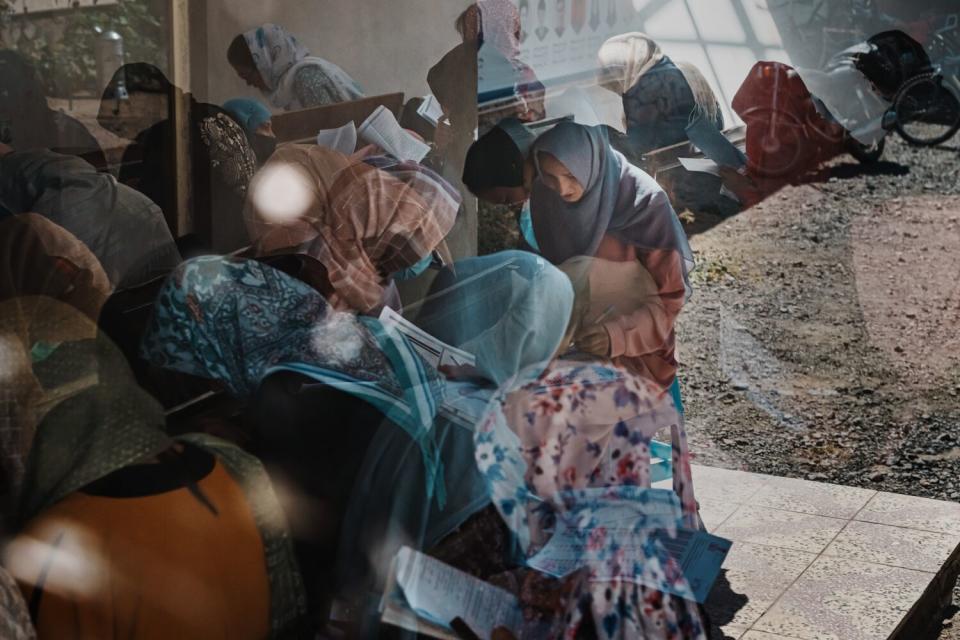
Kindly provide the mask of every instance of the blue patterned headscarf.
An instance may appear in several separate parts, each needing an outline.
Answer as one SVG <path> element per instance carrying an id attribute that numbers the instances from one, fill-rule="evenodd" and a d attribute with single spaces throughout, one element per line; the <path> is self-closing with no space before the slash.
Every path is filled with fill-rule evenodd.
<path id="1" fill-rule="evenodd" d="M 186 261 L 175 270 L 161 290 L 141 346 L 142 355 L 154 365 L 222 382 L 236 396 L 251 396 L 264 378 L 279 370 L 294 371 L 369 402 L 420 444 L 428 477 L 434 480 L 427 492 L 436 490 L 439 503 L 444 502 L 441 468 L 431 432 L 441 392 L 436 372 L 427 367 L 403 337 L 373 319 L 334 310 L 317 291 L 290 276 L 253 260 L 206 256 Z"/>

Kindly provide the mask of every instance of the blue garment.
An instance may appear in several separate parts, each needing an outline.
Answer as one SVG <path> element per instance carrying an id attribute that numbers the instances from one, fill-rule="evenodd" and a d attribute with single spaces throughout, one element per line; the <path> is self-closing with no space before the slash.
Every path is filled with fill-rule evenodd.
<path id="1" fill-rule="evenodd" d="M 675 405 L 682 418 L 684 414 L 683 402 L 682 404 L 680 385 L 678 377 L 675 377 L 673 382 L 670 387 L 669 391 L 674 401 Z"/>
<path id="2" fill-rule="evenodd" d="M 265 377 L 279 370 L 293 371 L 370 402 L 419 445 L 428 480 L 428 496 L 434 492 L 441 505 L 445 500 L 441 467 L 431 431 L 441 392 L 437 373 L 426 365 L 404 338 L 372 319 L 333 310 L 319 293 L 300 281 L 257 261 L 205 255 L 185 262 L 174 271 L 161 290 L 140 348 L 145 359 L 157 366 L 220 381 L 236 396 L 251 396 Z"/>
<path id="3" fill-rule="evenodd" d="M 528 245 L 539 253 L 540 248 L 537 242 L 533 228 L 532 217 L 530 207 L 530 201 L 528 198 L 524 203 L 520 216 L 519 222 L 521 234 Z"/>
<path id="4" fill-rule="evenodd" d="M 432 253 L 425 256 L 418 262 L 410 267 L 405 268 L 393 274 L 393 278 L 396 280 L 407 280 L 412 279 L 420 275 L 429 268 L 433 259 Z"/>
<path id="5" fill-rule="evenodd" d="M 502 384 L 522 369 L 538 364 L 546 364 L 557 352 L 569 322 L 573 306 L 573 287 L 567 276 L 543 258 L 531 253 L 519 251 L 506 251 L 485 256 L 465 259 L 443 270 L 436 280 L 415 321 L 421 328 L 445 342 L 476 355 L 478 370 L 493 383 Z"/>
<path id="6" fill-rule="evenodd" d="M 270 111 L 267 107 L 257 100 L 249 98 L 234 98 L 227 101 L 223 104 L 223 108 L 245 131 L 248 135 L 253 135 L 261 125 L 271 120 L 272 116 Z"/>

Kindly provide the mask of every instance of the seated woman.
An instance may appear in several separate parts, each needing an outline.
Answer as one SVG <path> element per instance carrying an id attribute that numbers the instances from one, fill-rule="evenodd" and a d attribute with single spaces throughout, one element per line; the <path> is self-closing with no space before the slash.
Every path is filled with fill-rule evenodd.
<path id="1" fill-rule="evenodd" d="M 598 130 L 571 123 L 561 123 L 538 139 L 532 151 L 537 173 L 531 192 L 531 219 L 533 232 L 542 255 L 557 265 L 579 256 L 598 258 L 593 268 L 609 263 L 628 263 L 631 267 L 610 265 L 603 278 L 622 278 L 622 288 L 632 287 L 642 266 L 656 284 L 656 295 L 647 297 L 648 303 L 634 309 L 615 302 L 585 323 L 573 340 L 578 351 L 608 358 L 666 389 L 674 383 L 676 371 L 674 322 L 690 292 L 688 273 L 693 267 L 693 256 L 679 220 L 662 188 L 649 176 L 627 162 L 622 155 L 611 149 Z M 613 289 L 620 285 L 608 281 L 605 286 Z"/>
<path id="2" fill-rule="evenodd" d="M 228 61 L 240 77 L 249 85 L 261 90 L 276 108 L 290 111 L 354 100 L 365 97 L 359 85 L 340 67 L 324 59 L 314 56 L 291 34 L 279 25 L 268 23 L 237 36 L 230 44 L 227 53 Z"/>
<path id="3" fill-rule="evenodd" d="M 578 273 L 580 281 L 603 282 L 608 294 L 598 297 L 575 340 L 578 351 L 614 359 L 617 363 L 669 389 L 676 375 L 674 321 L 690 292 L 688 274 L 693 267 L 692 254 L 682 227 L 663 189 L 649 176 L 626 161 L 623 155 L 611 149 L 601 131 L 572 123 L 561 123 L 531 144 L 527 135 L 507 135 L 502 126 L 486 134 L 472 149 L 464 179 L 480 195 L 500 203 L 515 202 L 529 195 L 529 224 L 521 217 L 521 228 L 528 244 L 556 265 L 581 256 L 596 258 L 569 270 Z M 631 304 L 615 304 L 617 287 L 630 288 L 640 281 L 651 282 L 655 283 L 655 296 L 648 291 L 631 294 Z M 649 303 L 633 305 L 640 297 Z M 611 302 L 598 309 L 602 299 Z M 521 150 L 529 148 L 525 158 Z"/>
<path id="4" fill-rule="evenodd" d="M 120 182 L 142 193 L 160 207 L 171 230 L 177 229 L 177 173 L 173 164 L 176 154 L 175 145 L 178 135 L 172 116 L 175 103 L 189 107 L 189 134 L 191 202 L 195 232 L 209 250 L 233 251 L 248 242 L 238 213 L 242 206 L 248 185 L 256 169 L 256 158 L 241 128 L 219 106 L 199 102 L 171 83 L 157 67 L 144 63 L 130 63 L 117 70 L 103 93 L 98 121 L 105 128 L 132 141 L 124 153 L 118 177 Z"/>
<path id="5" fill-rule="evenodd" d="M 179 253 L 160 210 L 147 198 L 77 157 L 58 154 L 47 150 L 19 151 L 0 145 L 0 201 L 11 214 L 37 213 L 71 233 L 96 256 L 114 288 L 125 288 L 135 286 L 172 269 L 180 260 Z"/>
<path id="6" fill-rule="evenodd" d="M 638 158 L 647 152 L 688 140 L 686 130 L 696 119 L 701 118 L 723 130 L 724 122 L 718 101 L 702 74 L 692 65 L 678 65 L 662 53 L 655 41 L 645 34 L 634 32 L 616 36 L 607 40 L 598 52 L 602 86 L 622 96 L 628 145 L 632 158 Z"/>
<path id="7" fill-rule="evenodd" d="M 294 533 L 303 557 L 312 603 L 334 594 L 359 602 L 381 588 L 388 564 L 402 543 L 429 549 L 488 503 L 485 488 L 469 462 L 473 457 L 472 428 L 479 411 L 466 416 L 441 406 L 440 384 L 449 385 L 452 392 L 477 388 L 467 381 L 443 382 L 409 344 L 376 320 L 335 311 L 310 287 L 255 261 L 201 258 L 185 263 L 166 284 L 144 344 L 145 357 L 157 365 L 223 382 L 234 394 L 252 399 L 251 413 L 261 454 L 306 495 L 297 504 L 324 507 L 299 509 Z M 475 322 L 461 344 L 485 354 L 478 364 L 485 377 L 498 383 L 518 368 L 544 363 L 559 349 L 571 314 L 572 290 L 565 276 L 540 257 L 516 252 L 484 258 L 482 265 L 458 264 L 456 274 L 473 273 L 438 293 L 436 309 L 457 307 L 451 317 L 434 316 L 433 327 L 452 326 L 461 315 L 477 311 L 468 302 L 490 306 L 486 332 Z M 501 283 L 494 298 L 486 294 L 496 280 Z M 549 308 L 540 326 L 531 317 Z M 488 400 L 495 386 L 480 383 Z"/>
<path id="8" fill-rule="evenodd" d="M 505 251 L 484 256 L 462 260 L 442 270 L 434 281 L 427 297 L 417 304 L 415 322 L 421 329 L 447 343 L 474 355 L 476 359 L 473 381 L 488 385 L 501 385 L 518 372 L 536 365 L 544 366 L 570 343 L 568 332 L 573 330 L 574 302 L 572 286 L 568 277 L 541 257 L 522 251 Z"/>
<path id="9" fill-rule="evenodd" d="M 81 352 L 93 360 L 95 375 L 88 384 L 74 389 L 44 416 L 33 438 L 20 495 L 15 534 L 6 550 L 4 561 L 30 603 L 38 638 L 89 637 L 232 637 L 258 639 L 301 632 L 305 610 L 302 584 L 278 501 L 259 461 L 234 446 L 199 433 L 173 439 L 165 433 L 165 415 L 158 402 L 134 384 L 120 357 L 108 342 L 98 338 L 85 352 L 66 342 L 47 358 L 52 366 L 75 367 Z M 76 575 L 77 567 L 86 567 L 82 580 Z"/>
<path id="10" fill-rule="evenodd" d="M 345 566 L 339 580 L 364 585 L 378 572 L 370 569 L 369 551 L 381 545 L 417 544 L 422 536 L 435 535 L 424 525 L 429 514 L 471 514 L 482 498 L 482 484 L 474 482 L 460 490 L 465 473 L 445 479 L 441 459 L 449 428 L 433 428 L 441 390 L 436 372 L 426 367 L 409 343 L 376 320 L 334 310 L 315 289 L 257 261 L 204 257 L 185 262 L 163 288 L 143 342 L 143 356 L 154 365 L 220 382 L 232 395 L 253 402 L 254 436 L 263 455 L 304 497 L 296 503 L 295 536 L 304 555 L 312 601 L 320 601 L 336 588 L 331 578 L 335 558 Z M 350 528 L 351 536 L 341 537 L 341 529 L 353 520 L 378 522 L 376 528 Z M 328 461 L 323 474 L 317 474 L 319 461 Z M 374 472 L 385 474 L 384 484 L 374 477 Z M 345 545 L 341 553 L 335 553 L 340 539 Z M 343 514 L 350 503 L 355 514 Z"/>
<path id="11" fill-rule="evenodd" d="M 272 114 L 263 104 L 256 100 L 247 98 L 232 98 L 223 104 L 224 109 L 243 129 L 248 141 L 256 156 L 258 166 L 265 164 L 276 148 L 277 140 L 272 127 Z"/>
<path id="12" fill-rule="evenodd" d="M 428 267 L 434 250 L 444 252 L 443 240 L 454 225 L 460 201 L 459 195 L 434 173 L 425 171 L 403 171 L 401 176 L 352 160 L 333 150 L 317 146 L 285 145 L 276 151 L 253 183 L 246 213 L 248 230 L 257 256 L 281 253 L 295 253 L 309 256 L 314 267 L 301 277 L 321 292 L 335 308 L 376 316 L 384 306 L 399 308 L 399 299 L 392 281 L 395 274 L 415 275 Z"/>
<path id="13" fill-rule="evenodd" d="M 608 527 L 602 535 L 593 535 L 581 557 L 553 616 L 528 616 L 519 637 L 595 637 L 605 640 L 639 638 L 651 640 L 706 640 L 709 631 L 682 571 L 654 533 L 675 537 L 677 529 L 695 530 L 701 528 L 693 487 L 685 432 L 673 402 L 655 386 L 616 367 L 557 361 L 546 371 L 525 373 L 497 392 L 476 432 L 476 462 L 487 481 L 493 503 L 515 536 L 526 559 L 533 558 L 553 536 L 572 531 L 587 537 L 604 521 L 631 522 L 632 527 Z M 651 489 L 651 440 L 659 430 L 670 428 L 672 445 L 673 489 Z M 638 556 L 627 555 L 632 548 Z"/>

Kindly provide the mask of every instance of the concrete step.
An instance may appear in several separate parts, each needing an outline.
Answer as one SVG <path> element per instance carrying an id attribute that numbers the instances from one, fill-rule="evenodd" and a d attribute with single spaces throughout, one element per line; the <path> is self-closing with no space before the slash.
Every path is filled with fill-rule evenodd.
<path id="1" fill-rule="evenodd" d="M 707 529 L 734 542 L 707 606 L 712 618 L 730 639 L 745 640 L 914 640 L 934 622 L 941 607 L 948 603 L 960 569 L 960 504 L 824 483 L 778 477 L 694 465 L 694 488 Z"/>

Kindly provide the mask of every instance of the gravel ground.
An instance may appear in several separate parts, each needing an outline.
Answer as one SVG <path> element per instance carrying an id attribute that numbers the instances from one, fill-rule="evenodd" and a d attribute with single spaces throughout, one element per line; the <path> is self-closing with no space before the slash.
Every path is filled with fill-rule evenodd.
<path id="1" fill-rule="evenodd" d="M 691 242 L 698 257 L 694 296 L 681 315 L 678 331 L 680 374 L 692 448 L 699 463 L 956 501 L 960 498 L 960 155 L 955 145 L 917 150 L 891 137 L 882 163 L 866 171 L 847 157 L 838 159 L 811 183 L 787 186 L 752 208 L 725 220 L 698 215 L 690 227 Z M 954 606 L 947 611 L 940 639 L 960 640 L 960 616 L 951 622 L 960 601 L 960 590 L 954 590 Z"/>

